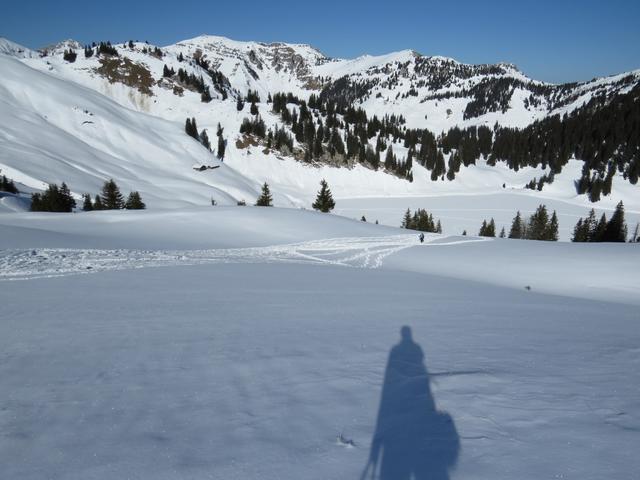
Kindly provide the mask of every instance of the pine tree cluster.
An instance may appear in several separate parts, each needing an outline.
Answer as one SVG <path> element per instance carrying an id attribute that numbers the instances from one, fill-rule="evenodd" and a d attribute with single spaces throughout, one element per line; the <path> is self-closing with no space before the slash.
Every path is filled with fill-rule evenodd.
<path id="1" fill-rule="evenodd" d="M 104 183 L 100 194 L 95 196 L 95 200 L 92 202 L 90 194 L 83 194 L 83 204 L 82 208 L 84 211 L 124 209 L 135 210 L 146 209 L 146 205 L 143 201 L 141 196 L 138 191 L 131 191 L 126 201 L 119 188 L 114 180 L 110 179 Z"/>
<path id="2" fill-rule="evenodd" d="M 586 218 L 580 218 L 574 228 L 572 242 L 625 242 L 628 234 L 627 227 L 624 215 L 624 206 L 621 200 L 617 206 L 610 220 L 607 221 L 604 212 L 598 221 L 596 218 L 595 210 L 592 208 L 589 214 Z M 637 241 L 638 231 L 637 226 L 631 241 Z"/>
<path id="3" fill-rule="evenodd" d="M 408 207 L 403 217 L 401 228 L 415 230 L 432 233 L 442 233 L 442 228 L 440 220 L 434 221 L 433 215 L 424 209 L 417 209 L 412 215 L 410 210 Z"/>
<path id="4" fill-rule="evenodd" d="M 71 212 L 76 205 L 76 201 L 71 194 L 69 189 L 64 181 L 59 188 L 57 184 L 50 184 L 45 192 L 32 194 L 30 211 L 63 212 Z"/>
<path id="5" fill-rule="evenodd" d="M 493 218 L 492 217 L 488 223 L 486 222 L 488 221 L 484 220 L 479 231 L 479 236 L 488 237 L 495 237 L 496 235 L 495 226 L 495 222 Z"/>
<path id="6" fill-rule="evenodd" d="M 77 53 L 74 50 L 70 49 L 66 50 L 66 48 L 63 53 L 63 59 L 68 62 L 70 63 L 74 63 L 75 62 L 77 57 Z"/>
<path id="7" fill-rule="evenodd" d="M 264 122 L 260 116 L 255 117 L 250 119 L 248 118 L 244 118 L 240 127 L 240 133 L 247 134 L 251 134 L 256 136 L 260 138 L 265 138 L 266 134 L 266 127 Z"/>
<path id="8" fill-rule="evenodd" d="M 4 175 L 3 174 L 0 178 L 0 191 L 8 192 L 9 193 L 18 194 L 19 192 L 13 180 L 8 178 Z"/>
<path id="9" fill-rule="evenodd" d="M 187 118 L 185 124 L 185 133 L 193 138 L 203 145 L 207 150 L 212 151 L 211 143 L 205 128 L 199 133 L 195 117 L 191 118 L 192 119 Z M 218 131 L 220 131 L 220 126 L 218 123 Z"/>
<path id="10" fill-rule="evenodd" d="M 119 56 L 118 52 L 116 48 L 112 46 L 110 41 L 106 41 L 108 42 L 100 42 L 97 48 L 97 55 L 102 55 Z"/>
<path id="11" fill-rule="evenodd" d="M 541 204 L 537 208 L 535 213 L 529 217 L 526 221 L 522 218 L 521 213 L 518 211 L 512 222 L 511 228 L 508 237 L 512 239 L 542 240 L 547 241 L 558 241 L 558 231 L 559 227 L 557 215 L 554 209 L 550 218 L 547 209 L 545 205 Z"/>
<path id="12" fill-rule="evenodd" d="M 426 129 L 406 129 L 403 116 L 368 117 L 363 109 L 353 107 L 353 101 L 366 95 L 367 85 L 341 79 L 330 84 L 318 95 L 311 95 L 307 102 L 290 93 L 278 93 L 273 96 L 272 109 L 289 129 L 304 152 L 304 161 L 322 161 L 329 158 L 334 162 L 356 161 L 376 169 L 384 164 L 385 171 L 412 181 L 411 162 L 416 161 L 430 171 L 432 181 L 443 179 L 453 180 L 462 166 L 469 166 L 484 157 L 490 166 L 502 162 L 515 171 L 526 166 L 548 168 L 548 173 L 528 183 L 527 188 L 542 190 L 545 184 L 549 184 L 573 156 L 584 161 L 583 175 L 576 185 L 578 194 L 587 193 L 593 202 L 610 193 L 612 178 L 617 171 L 632 184 L 636 184 L 640 173 L 640 84 L 623 93 L 609 96 L 596 95 L 589 102 L 568 115 L 548 117 L 523 129 L 481 126 L 462 129 L 455 127 L 437 136 Z M 504 109 L 506 99 L 511 93 L 513 79 L 503 79 L 494 92 L 483 82 L 472 93 L 476 101 L 469 104 L 467 115 L 473 116 L 484 110 L 493 111 Z M 387 146 L 401 141 L 409 153 L 404 160 L 394 159 Z M 557 87 L 526 85 L 531 89 L 541 89 L 541 93 L 550 94 L 553 89 L 571 88 L 571 84 Z"/>

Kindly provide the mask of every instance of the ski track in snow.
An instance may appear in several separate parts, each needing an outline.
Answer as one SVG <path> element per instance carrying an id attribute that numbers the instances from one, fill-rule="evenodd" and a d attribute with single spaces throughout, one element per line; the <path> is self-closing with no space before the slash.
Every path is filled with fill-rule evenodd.
<path id="1" fill-rule="evenodd" d="M 361 268 L 379 268 L 387 256 L 413 246 L 436 246 L 485 241 L 489 239 L 474 238 L 448 241 L 446 236 L 425 237 L 425 244 L 419 245 L 416 234 L 377 237 L 355 237 L 337 238 L 263 247 L 233 248 L 197 250 L 146 250 L 124 249 L 68 249 L 52 248 L 21 250 L 0 250 L 0 281 L 24 280 L 129 269 L 156 267 L 201 265 L 223 263 L 289 263 L 334 265 Z"/>

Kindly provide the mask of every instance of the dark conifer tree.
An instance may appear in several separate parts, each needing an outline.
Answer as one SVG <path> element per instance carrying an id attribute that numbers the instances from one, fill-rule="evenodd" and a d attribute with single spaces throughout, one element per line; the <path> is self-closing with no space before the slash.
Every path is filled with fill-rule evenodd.
<path id="1" fill-rule="evenodd" d="M 102 210 L 104 209 L 101 198 L 99 195 L 96 195 L 94 200 L 93 209 L 96 210 Z"/>
<path id="2" fill-rule="evenodd" d="M 125 204 L 124 208 L 132 210 L 144 209 L 147 207 L 143 201 L 138 191 L 132 191 L 129 195 Z"/>
<path id="3" fill-rule="evenodd" d="M 256 206 L 260 206 L 269 207 L 273 206 L 273 201 L 272 196 L 270 192 L 269 185 L 265 182 L 262 187 L 262 191 L 256 202 Z"/>
<path id="4" fill-rule="evenodd" d="M 204 128 L 200 134 L 199 139 L 202 145 L 210 151 L 211 150 L 211 146 L 210 141 L 206 132 L 206 128 L 205 130 Z"/>
<path id="5" fill-rule="evenodd" d="M 573 230 L 572 242 L 589 242 L 589 234 L 588 223 L 581 218 L 580 217 Z"/>
<path id="6" fill-rule="evenodd" d="M 602 237 L 602 241 L 607 242 L 626 242 L 627 234 L 627 227 L 624 216 L 624 208 L 623 203 L 621 200 L 617 205 L 613 215 L 607 223 Z"/>
<path id="7" fill-rule="evenodd" d="M 518 211 L 512 222 L 511 229 L 510 228 L 509 238 L 514 239 L 520 239 L 524 238 L 524 227 L 520 212 Z"/>
<path id="8" fill-rule="evenodd" d="M 18 194 L 19 192 L 13 181 L 14 180 L 9 179 L 4 175 L 3 174 L 0 180 L 0 191 L 3 191 L 15 194 Z"/>
<path id="9" fill-rule="evenodd" d="M 65 50 L 63 54 L 63 59 L 68 62 L 70 63 L 74 63 L 77 57 L 77 55 L 74 50 L 70 49 L 69 50 Z"/>
<path id="10" fill-rule="evenodd" d="M 217 151 L 217 156 L 220 160 L 224 160 L 225 153 L 226 147 L 226 141 L 222 135 L 221 130 L 219 130 L 218 138 Z"/>
<path id="11" fill-rule="evenodd" d="M 210 92 L 210 90 L 208 86 L 204 86 L 201 95 L 201 101 L 204 103 L 209 103 L 212 99 Z"/>
<path id="12" fill-rule="evenodd" d="M 598 222 L 590 237 L 590 242 L 600 242 L 604 241 L 605 232 L 607 227 L 607 222 L 606 215 L 603 213 Z"/>
<path id="13" fill-rule="evenodd" d="M 407 208 L 402 221 L 401 228 L 409 229 L 413 229 L 412 224 L 412 219 L 411 212 L 409 208 Z"/>
<path id="14" fill-rule="evenodd" d="M 526 230 L 526 238 L 532 240 L 546 240 L 547 232 L 547 226 L 549 221 L 547 209 L 545 205 L 539 205 L 535 213 L 530 218 Z"/>
<path id="15" fill-rule="evenodd" d="M 83 197 L 83 211 L 91 211 L 94 209 L 93 204 L 91 200 L 91 196 L 88 194 L 84 194 Z"/>
<path id="16" fill-rule="evenodd" d="M 552 216 L 547 225 L 545 231 L 545 240 L 550 241 L 558 241 L 558 233 L 559 227 L 557 215 L 554 209 Z"/>
<path id="17" fill-rule="evenodd" d="M 112 178 L 104 183 L 100 196 L 101 200 L 102 208 L 107 210 L 114 209 L 120 209 L 124 208 L 125 204 L 124 198 L 119 189 L 119 188 Z"/>
<path id="18" fill-rule="evenodd" d="M 335 206 L 335 201 L 333 200 L 331 192 L 325 179 L 320 181 L 321 187 L 318 193 L 315 201 L 312 206 L 316 210 L 323 212 L 330 212 Z"/>

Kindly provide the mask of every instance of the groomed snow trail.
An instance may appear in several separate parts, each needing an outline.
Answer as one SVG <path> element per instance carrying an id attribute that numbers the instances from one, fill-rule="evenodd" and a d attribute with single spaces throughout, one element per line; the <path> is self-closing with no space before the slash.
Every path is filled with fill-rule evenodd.
<path id="1" fill-rule="evenodd" d="M 462 240 L 458 237 L 427 236 L 424 244 L 420 244 L 415 234 L 377 237 L 352 237 L 317 240 L 291 244 L 262 247 L 194 250 L 70 249 L 0 250 L 0 280 L 23 280 L 107 271 L 153 267 L 182 266 L 223 263 L 289 263 L 324 264 L 365 268 L 380 268 L 385 257 L 412 246 L 433 246 L 486 241 L 486 239 L 473 238 Z"/>

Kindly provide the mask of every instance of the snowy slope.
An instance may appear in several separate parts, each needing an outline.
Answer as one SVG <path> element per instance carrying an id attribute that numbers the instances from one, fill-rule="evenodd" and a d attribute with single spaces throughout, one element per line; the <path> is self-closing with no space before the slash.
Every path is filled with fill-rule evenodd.
<path id="1" fill-rule="evenodd" d="M 248 105 L 239 113 L 234 98 L 250 89 L 260 92 L 259 112 L 269 129 L 279 122 L 265 98 L 269 92 L 289 91 L 305 97 L 328 82 L 346 75 L 350 81 L 363 80 L 374 82 L 362 105 L 369 115 L 403 114 L 409 126 L 427 127 L 436 132 L 451 126 L 476 124 L 522 126 L 549 113 L 550 104 L 558 104 L 561 114 L 579 106 L 598 91 L 624 91 L 627 74 L 576 85 L 526 109 L 523 102 L 530 94 L 527 85 L 546 86 L 528 79 L 511 64 L 469 66 L 444 57 L 424 57 L 410 50 L 379 56 L 366 56 L 351 60 L 329 59 L 309 45 L 269 44 L 233 41 L 222 37 L 202 36 L 162 48 L 163 58 L 150 53 L 153 46 L 143 43 L 115 45 L 123 62 L 111 77 L 101 70 L 104 58 L 85 58 L 81 48 L 74 64 L 63 60 L 62 51 L 80 46 L 71 39 L 47 48 L 45 57 L 15 58 L 15 52 L 27 51 L 4 40 L 6 57 L 0 54 L 3 76 L 0 80 L 0 171 L 30 188 L 39 189 L 51 182 L 67 181 L 74 194 L 97 193 L 103 181 L 113 176 L 125 192 L 138 189 L 150 208 L 208 205 L 212 198 L 219 204 L 234 204 L 240 199 L 252 204 L 263 181 L 271 185 L 277 206 L 310 207 L 320 179 L 325 178 L 338 199 L 388 198 L 394 210 L 387 215 L 373 217 L 395 226 L 408 204 L 399 205 L 398 198 L 428 197 L 458 194 L 462 210 L 476 206 L 478 213 L 466 224 L 443 225 L 447 233 L 460 233 L 460 226 L 473 232 L 489 212 L 481 212 L 483 196 L 514 192 L 511 213 L 528 205 L 531 198 L 571 205 L 583 208 L 583 216 L 591 206 L 586 197 L 575 195 L 574 181 L 580 176 L 581 162 L 572 160 L 541 193 L 523 189 L 529 181 L 546 173 L 541 169 L 523 168 L 516 172 L 500 164 L 491 168 L 482 161 L 462 170 L 453 181 L 431 181 L 429 172 L 417 164 L 413 168 L 414 183 L 358 165 L 351 169 L 307 165 L 259 146 L 236 145 L 242 120 L 249 116 Z M 462 114 L 471 97 L 455 93 L 497 78 L 515 79 L 524 85 L 513 90 L 511 108 L 464 120 Z M 206 130 L 215 147 L 217 125 L 222 125 L 228 146 L 224 164 L 214 171 L 194 172 L 194 165 L 220 166 L 214 156 L 184 134 L 184 121 L 195 116 L 200 130 Z M 640 211 L 639 185 L 632 186 L 617 174 L 613 182 L 613 193 L 597 203 L 600 208 L 611 209 L 622 199 L 631 216 Z M 212 102 L 203 103 L 198 92 L 176 88 L 176 82 L 162 77 L 164 64 L 202 76 L 211 89 Z M 221 93 L 200 67 L 189 61 L 178 62 L 180 53 L 190 58 L 196 51 L 227 77 L 231 85 Z M 393 150 L 402 159 L 408 152 L 398 143 Z M 136 81 L 123 80 L 125 72 L 140 74 Z M 413 87 L 418 95 L 403 95 Z M 639 72 L 631 72 L 631 78 L 640 78 Z M 567 231 L 574 225 L 561 225 Z"/>
<path id="2" fill-rule="evenodd" d="M 40 56 L 38 53 L 23 46 L 9 40 L 3 37 L 0 37 L 0 54 L 5 55 L 12 56 L 18 58 L 39 58 Z"/>
<path id="3" fill-rule="evenodd" d="M 0 64 L 4 78 L 0 86 L 3 108 L 0 117 L 0 166 L 2 173 L 31 188 L 45 188 L 47 183 L 67 182 L 78 197 L 83 193 L 97 194 L 105 179 L 116 178 L 124 191 L 138 190 L 154 206 L 176 206 L 187 204 L 204 205 L 214 198 L 219 202 L 231 204 L 242 198 L 255 198 L 257 185 L 216 160 L 214 156 L 199 144 L 183 133 L 182 125 L 124 108 L 108 98 L 93 91 L 37 71 L 12 58 L 0 56 Z M 202 164 L 220 167 L 202 172 L 194 171 L 193 166 Z"/>
<path id="4" fill-rule="evenodd" d="M 87 215 L 11 214 L 0 215 L 0 305 L 0 389 L 7 394 L 0 401 L 0 463 L 7 478 L 107 479 L 117 477 L 165 479 L 355 478 L 381 470 L 401 479 L 403 469 L 454 479 L 634 478 L 640 466 L 635 449 L 640 410 L 637 393 L 638 375 L 638 247 L 628 244 L 575 245 L 429 235 L 424 246 L 406 232 L 301 210 L 229 207 L 198 212 L 95 212 Z M 400 339 L 402 325 L 412 328 L 412 338 Z"/>

